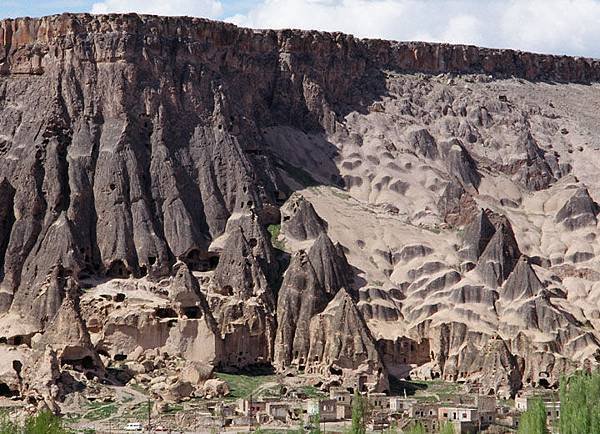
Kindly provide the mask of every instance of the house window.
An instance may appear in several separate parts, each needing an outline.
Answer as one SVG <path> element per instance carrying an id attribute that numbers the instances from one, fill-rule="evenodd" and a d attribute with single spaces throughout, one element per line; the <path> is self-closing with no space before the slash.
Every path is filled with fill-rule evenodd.
<path id="1" fill-rule="evenodd" d="M 447 418 L 448 417 L 448 413 L 446 412 L 444 412 L 443 415 L 444 418 Z"/>
<path id="2" fill-rule="evenodd" d="M 466 419 L 467 417 L 467 413 L 463 413 L 462 416 L 462 418 Z"/>

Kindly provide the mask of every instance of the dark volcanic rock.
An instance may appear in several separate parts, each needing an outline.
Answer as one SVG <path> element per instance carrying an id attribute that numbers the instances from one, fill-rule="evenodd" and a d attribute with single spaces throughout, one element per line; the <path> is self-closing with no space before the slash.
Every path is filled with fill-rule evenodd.
<path id="1" fill-rule="evenodd" d="M 386 389 L 386 371 L 373 339 L 382 330 L 429 342 L 418 362 L 452 379 L 468 377 L 497 392 L 503 382 L 517 388 L 516 358 L 527 385 L 539 381 L 543 372 L 556 379 L 569 368 L 590 360 L 599 343 L 587 326 L 597 327 L 598 311 L 572 302 L 558 275 L 551 288 L 544 288 L 529 263 L 517 263 L 521 253 L 509 221 L 486 211 L 465 228 L 462 248 L 446 238 L 452 226 L 462 226 L 484 202 L 499 211 L 509 206 L 520 226 L 528 210 L 526 196 L 553 185 L 573 167 L 580 171 L 579 155 L 589 155 L 589 143 L 575 143 L 576 116 L 563 116 L 567 108 L 582 109 L 562 83 L 600 81 L 600 61 L 442 44 L 361 40 L 349 35 L 291 30 L 253 30 L 196 18 L 126 15 L 66 15 L 0 21 L 0 338 L 10 348 L 34 353 L 24 378 L 33 379 L 33 368 L 44 372 L 39 384 L 29 387 L 52 406 L 62 363 L 94 375 L 103 373 L 93 342 L 110 357 L 162 351 L 211 366 L 233 370 L 261 364 L 303 368 L 346 385 L 365 376 L 369 389 Z M 522 241 L 523 252 L 576 262 L 591 259 L 592 251 L 575 249 L 571 239 L 549 240 L 541 214 L 531 221 L 541 246 L 531 246 L 532 235 Z M 598 207 L 582 189 L 558 213 L 555 220 L 570 230 L 588 226 L 587 242 L 595 242 Z M 293 194 L 299 188 L 317 204 L 331 185 L 346 189 L 353 199 L 331 195 L 340 217 L 325 223 L 306 199 Z M 368 231 L 344 251 L 327 236 L 333 234 Z M 279 223 L 290 244 L 274 250 L 266 225 Z M 496 78 L 505 78 L 512 84 L 499 96 Z M 565 100 L 564 108 L 549 101 L 560 93 Z M 543 85 L 544 99 L 527 99 Z M 492 343 L 490 336 L 497 332 L 506 340 Z M 362 297 L 358 307 L 353 297 L 358 288 Z M 543 345 L 533 336 L 544 333 Z"/>
<path id="2" fill-rule="evenodd" d="M 535 296 L 544 287 L 525 256 L 522 256 L 506 281 L 500 291 L 500 297 L 502 301 L 510 302 L 520 298 L 525 299 Z"/>
<path id="3" fill-rule="evenodd" d="M 309 348 L 309 324 L 314 315 L 322 311 L 339 290 L 350 283 L 351 269 L 341 248 L 333 244 L 326 234 L 322 232 L 308 252 L 299 251 L 292 257 L 290 265 L 285 274 L 282 286 L 279 292 L 277 311 L 278 325 L 275 347 L 275 362 L 281 366 L 286 366 L 306 359 Z"/>
<path id="4" fill-rule="evenodd" d="M 487 214 L 484 210 L 479 210 L 479 211 L 469 224 L 465 226 L 462 238 L 463 238 L 464 247 L 461 249 L 460 254 L 461 258 L 472 261 L 477 261 L 485 249 L 492 238 L 496 230 L 489 218 Z"/>
<path id="5" fill-rule="evenodd" d="M 311 203 L 306 200 L 303 196 L 299 196 L 287 202 L 282 212 L 282 231 L 284 234 L 301 241 L 317 238 L 321 233 L 326 232 L 327 226 L 325 222 L 318 216 Z"/>
<path id="6" fill-rule="evenodd" d="M 501 223 L 478 260 L 475 270 L 481 277 L 484 283 L 493 288 L 500 286 L 508 277 L 513 270 L 521 254 L 512 230 L 510 223 L 506 220 L 506 222 Z"/>
<path id="7" fill-rule="evenodd" d="M 554 220 L 558 223 L 562 223 L 567 229 L 571 231 L 587 226 L 597 226 L 597 216 L 600 210 L 599 206 L 594 202 L 586 188 L 579 188 L 576 193 L 572 196 L 558 212 Z"/>
<path id="8" fill-rule="evenodd" d="M 427 129 L 419 129 L 414 131 L 410 132 L 407 138 L 409 145 L 419 154 L 424 157 L 431 159 L 436 159 L 439 154 L 436 142 L 432 135 L 431 135 Z"/>
<path id="9" fill-rule="evenodd" d="M 315 316 L 310 322 L 310 348 L 306 357 L 299 362 L 306 366 L 307 372 L 318 373 L 325 376 L 341 371 L 343 376 L 346 370 L 348 385 L 355 385 L 355 373 L 366 375 L 365 389 L 380 391 L 388 389 L 387 373 L 384 366 L 375 341 L 356 306 L 354 301 L 345 289 L 341 289 L 323 312 Z"/>

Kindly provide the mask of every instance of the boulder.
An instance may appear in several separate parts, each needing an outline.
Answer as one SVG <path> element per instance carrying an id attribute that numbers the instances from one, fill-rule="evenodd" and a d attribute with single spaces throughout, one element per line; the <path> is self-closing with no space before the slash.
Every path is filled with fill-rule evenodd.
<path id="1" fill-rule="evenodd" d="M 210 397 L 214 398 L 219 397 L 224 397 L 229 395 L 230 391 L 229 385 L 225 381 L 218 379 L 210 379 L 205 381 L 203 388 L 203 393 L 205 397 Z"/>

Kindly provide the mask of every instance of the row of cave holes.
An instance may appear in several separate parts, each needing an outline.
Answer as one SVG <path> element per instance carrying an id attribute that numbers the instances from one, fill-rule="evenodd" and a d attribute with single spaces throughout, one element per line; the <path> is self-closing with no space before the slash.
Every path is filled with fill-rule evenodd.
<path id="1" fill-rule="evenodd" d="M 160 307 L 155 309 L 155 313 L 156 317 L 163 319 L 174 319 L 178 318 L 178 314 L 173 308 L 167 307 Z M 189 319 L 200 319 L 202 316 L 202 310 L 197 306 L 190 306 L 182 308 L 182 314 L 186 316 Z"/>
<path id="2" fill-rule="evenodd" d="M 208 256 L 203 254 L 197 249 L 192 249 L 189 253 L 182 258 L 183 262 L 193 271 L 206 272 L 215 270 L 219 263 L 219 255 L 213 252 L 209 253 Z M 131 276 L 131 270 L 126 266 L 124 262 L 120 260 L 116 260 L 111 263 L 106 273 L 107 277 L 114 278 L 120 278 L 125 279 Z M 140 275 L 146 275 L 148 271 L 146 265 L 140 265 Z M 156 262 L 156 257 L 149 256 L 148 259 L 149 266 L 153 266 Z M 254 240 L 254 245 L 256 245 L 256 240 Z"/>

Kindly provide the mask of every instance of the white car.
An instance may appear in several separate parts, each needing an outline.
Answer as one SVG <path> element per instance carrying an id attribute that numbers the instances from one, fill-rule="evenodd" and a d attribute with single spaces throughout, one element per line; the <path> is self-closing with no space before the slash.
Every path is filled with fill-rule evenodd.
<path id="1" fill-rule="evenodd" d="M 141 423 L 137 422 L 131 422 L 127 424 L 124 429 L 127 431 L 142 431 L 143 429 L 143 427 Z"/>

